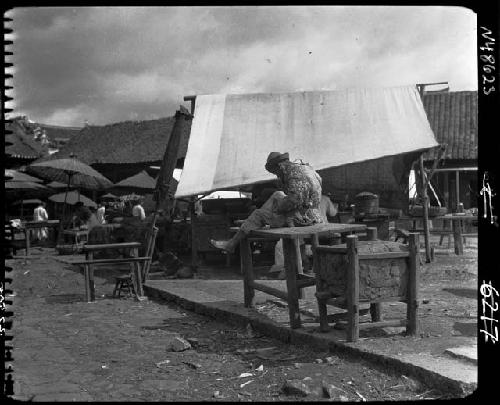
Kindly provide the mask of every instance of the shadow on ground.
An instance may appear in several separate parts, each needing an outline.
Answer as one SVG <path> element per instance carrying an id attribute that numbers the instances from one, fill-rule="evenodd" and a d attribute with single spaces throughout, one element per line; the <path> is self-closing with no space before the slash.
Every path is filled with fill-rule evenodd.
<path id="1" fill-rule="evenodd" d="M 460 297 L 475 299 L 477 298 L 478 294 L 476 289 L 468 288 L 443 288 L 443 291 L 445 291 Z"/>

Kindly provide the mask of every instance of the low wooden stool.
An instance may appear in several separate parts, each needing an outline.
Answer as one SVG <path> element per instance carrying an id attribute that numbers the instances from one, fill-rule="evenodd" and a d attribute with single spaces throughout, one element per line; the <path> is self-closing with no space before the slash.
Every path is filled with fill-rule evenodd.
<path id="1" fill-rule="evenodd" d="M 123 290 L 125 290 L 128 292 L 128 296 L 132 296 L 134 294 L 133 289 L 133 284 L 132 279 L 130 275 L 124 275 L 116 277 L 115 286 L 112 295 L 114 297 L 120 297 Z"/>

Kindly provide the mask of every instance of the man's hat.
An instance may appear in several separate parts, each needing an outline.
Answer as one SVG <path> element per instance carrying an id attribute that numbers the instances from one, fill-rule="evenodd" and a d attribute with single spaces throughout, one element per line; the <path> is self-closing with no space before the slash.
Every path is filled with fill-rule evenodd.
<path id="1" fill-rule="evenodd" d="M 279 163 L 283 161 L 288 161 L 289 159 L 289 152 L 281 154 L 280 152 L 271 152 L 268 157 L 265 167 L 268 172 L 270 168 L 274 167 Z"/>

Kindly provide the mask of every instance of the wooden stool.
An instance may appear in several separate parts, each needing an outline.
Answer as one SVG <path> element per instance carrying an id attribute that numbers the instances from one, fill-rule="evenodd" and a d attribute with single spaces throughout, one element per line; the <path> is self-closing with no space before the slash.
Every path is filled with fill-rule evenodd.
<path id="1" fill-rule="evenodd" d="M 317 282 L 316 287 L 321 331 L 328 332 L 327 304 L 348 310 L 347 341 L 356 341 L 359 336 L 359 330 L 376 327 L 397 326 L 406 326 L 407 335 L 415 335 L 418 331 L 417 317 L 418 303 L 418 233 L 409 233 L 409 246 L 393 242 L 374 240 L 372 233 L 367 242 L 359 242 L 356 235 L 347 236 L 347 244 L 332 246 L 319 245 L 317 237 L 313 239 L 314 267 Z M 382 320 L 381 302 L 399 301 L 407 304 L 406 318 L 387 321 Z M 359 303 L 369 303 L 372 322 L 359 324 Z"/>
<path id="2" fill-rule="evenodd" d="M 116 277 L 115 285 L 112 296 L 120 298 L 122 290 L 126 290 L 128 294 L 128 296 L 132 296 L 134 294 L 133 291 L 133 284 L 132 279 L 130 275 L 122 275 L 124 276 L 120 276 Z"/>

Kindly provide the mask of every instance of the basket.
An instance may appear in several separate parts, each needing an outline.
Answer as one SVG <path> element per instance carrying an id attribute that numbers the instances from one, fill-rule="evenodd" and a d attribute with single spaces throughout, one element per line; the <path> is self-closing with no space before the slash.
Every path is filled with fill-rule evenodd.
<path id="1" fill-rule="evenodd" d="M 379 200 L 378 195 L 368 192 L 363 192 L 356 195 L 355 200 L 355 205 L 354 210 L 355 216 L 361 216 L 373 214 L 378 214 L 379 210 Z"/>

